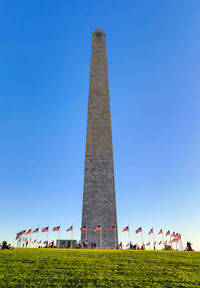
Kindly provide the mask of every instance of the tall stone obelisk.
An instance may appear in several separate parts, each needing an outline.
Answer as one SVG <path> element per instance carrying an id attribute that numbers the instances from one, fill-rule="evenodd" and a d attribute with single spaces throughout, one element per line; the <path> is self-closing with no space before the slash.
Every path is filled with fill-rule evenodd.
<path id="1" fill-rule="evenodd" d="M 98 248 L 115 248 L 118 242 L 117 223 L 116 209 L 115 186 L 114 177 L 113 156 L 112 137 L 111 126 L 110 105 L 108 79 L 106 44 L 106 40 L 105 33 L 98 27 L 92 34 L 91 62 L 90 71 L 89 100 L 88 105 L 87 133 L 85 163 L 84 184 L 83 204 L 82 217 L 82 227 L 86 225 L 86 230 L 81 232 L 81 239 L 82 243 L 87 239 L 89 246 L 91 242 L 96 242 Z M 95 232 L 95 228 L 100 225 L 100 230 Z M 113 226 L 113 229 L 109 229 Z"/>

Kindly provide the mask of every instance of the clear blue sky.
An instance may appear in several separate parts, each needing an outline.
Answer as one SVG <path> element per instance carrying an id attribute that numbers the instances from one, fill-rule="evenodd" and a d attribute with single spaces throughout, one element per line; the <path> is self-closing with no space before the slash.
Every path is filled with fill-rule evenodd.
<path id="1" fill-rule="evenodd" d="M 140 242 L 140 235 L 135 236 L 134 230 L 143 224 L 145 243 L 149 240 L 147 233 L 153 225 L 157 232 L 162 226 L 165 232 L 169 229 L 182 233 L 184 242 L 190 239 L 196 249 L 200 249 L 200 72 L 200 1 L 169 0 L 119 1 L 46 1 L 8 1 L 0 2 L 0 190 L 1 194 L 0 225 L 0 242 L 5 239 L 12 242 L 17 231 L 49 225 L 54 226 L 61 224 L 61 228 L 65 229 L 74 224 L 74 237 L 79 239 L 82 207 L 84 165 L 91 42 L 91 34 L 99 26 L 106 32 L 110 91 L 118 222 L 119 228 L 119 239 L 128 242 L 127 232 L 121 233 L 122 228 L 130 224 L 132 241 Z M 60 233 L 62 238 L 70 238 L 64 230 Z M 56 232 L 50 232 L 50 240 L 56 237 Z"/>

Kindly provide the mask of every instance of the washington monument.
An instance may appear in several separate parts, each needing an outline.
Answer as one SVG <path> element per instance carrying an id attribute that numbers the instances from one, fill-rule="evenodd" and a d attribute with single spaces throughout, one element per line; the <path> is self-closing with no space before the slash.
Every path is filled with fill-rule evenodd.
<path id="1" fill-rule="evenodd" d="M 84 185 L 82 219 L 82 226 L 81 239 L 82 243 L 87 239 L 89 246 L 92 241 L 96 243 L 98 248 L 115 248 L 118 242 L 116 207 L 115 188 L 113 158 L 112 136 L 111 127 L 110 102 L 109 96 L 108 73 L 107 65 L 106 42 L 105 34 L 99 27 L 92 33 L 92 44 L 91 55 L 88 112 L 87 127 L 86 150 L 85 160 Z"/>

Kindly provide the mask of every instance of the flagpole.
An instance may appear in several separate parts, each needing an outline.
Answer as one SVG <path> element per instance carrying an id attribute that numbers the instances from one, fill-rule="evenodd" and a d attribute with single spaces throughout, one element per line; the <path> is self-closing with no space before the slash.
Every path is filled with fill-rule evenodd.
<path id="1" fill-rule="evenodd" d="M 175 240 L 176 250 L 178 250 L 178 248 L 176 238 L 174 238 Z"/>
<path id="2" fill-rule="evenodd" d="M 142 246 L 144 246 L 143 234 L 142 227 L 141 225 L 141 230 L 142 242 Z"/>
<path id="3" fill-rule="evenodd" d="M 87 234 L 87 224 L 86 226 L 86 239 L 88 243 Z"/>
<path id="4" fill-rule="evenodd" d="M 154 228 L 153 230 L 153 247 L 155 247 L 156 248 L 154 235 Z M 154 250 L 155 250 L 155 249 L 154 248 Z"/>
<path id="5" fill-rule="evenodd" d="M 39 226 L 37 239 L 37 249 L 38 247 L 39 235 L 40 226 Z"/>
<path id="6" fill-rule="evenodd" d="M 58 244 L 59 247 L 57 248 L 60 248 L 60 233 L 61 225 L 59 225 L 59 233 L 58 238 L 59 242 L 58 240 L 59 246 Z"/>
<path id="7" fill-rule="evenodd" d="M 164 237 L 163 230 L 162 228 L 162 232 L 163 244 L 163 249 L 164 247 Z"/>
<path id="8" fill-rule="evenodd" d="M 73 224 L 72 227 L 72 237 L 71 248 L 73 248 Z"/>
<path id="9" fill-rule="evenodd" d="M 47 244 L 48 246 L 48 241 L 49 231 L 49 227 L 48 225 L 47 237 Z"/>
<path id="10" fill-rule="evenodd" d="M 170 240 L 172 251 L 173 249 L 172 237 L 171 232 L 169 236 L 170 236 Z"/>
<path id="11" fill-rule="evenodd" d="M 182 243 L 181 234 L 179 234 L 178 239 L 179 247 L 181 252 L 183 250 L 182 247 Z"/>
<path id="12" fill-rule="evenodd" d="M 129 249 L 130 247 L 130 228 L 128 224 L 128 228 L 129 240 Z"/>
<path id="13" fill-rule="evenodd" d="M 102 249 L 102 225 L 101 223 L 99 232 L 100 240 L 100 249 Z"/>
<path id="14" fill-rule="evenodd" d="M 180 239 L 182 251 L 183 251 L 183 244 L 181 234 L 180 235 Z"/>
<path id="15" fill-rule="evenodd" d="M 31 234 L 30 232 L 29 239 L 29 247 L 30 249 L 31 241 Z M 32 226 L 31 228 L 31 233 L 32 231 Z"/>
<path id="16" fill-rule="evenodd" d="M 100 248 L 102 248 L 102 233 L 101 235 L 102 230 L 102 226 L 101 225 L 100 234 Z"/>

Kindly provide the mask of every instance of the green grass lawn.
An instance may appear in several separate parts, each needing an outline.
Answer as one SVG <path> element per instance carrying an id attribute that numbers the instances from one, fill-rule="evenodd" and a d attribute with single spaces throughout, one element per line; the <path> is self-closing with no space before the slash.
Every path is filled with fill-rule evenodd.
<path id="1" fill-rule="evenodd" d="M 96 287 L 194 287 L 200 287 L 200 252 L 156 251 L 140 251 L 90 250 L 42 249 L 30 249 L 16 249 L 12 251 L 0 251 L 0 287 Z"/>

